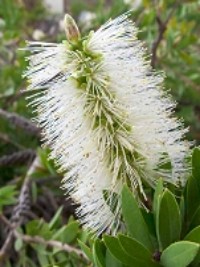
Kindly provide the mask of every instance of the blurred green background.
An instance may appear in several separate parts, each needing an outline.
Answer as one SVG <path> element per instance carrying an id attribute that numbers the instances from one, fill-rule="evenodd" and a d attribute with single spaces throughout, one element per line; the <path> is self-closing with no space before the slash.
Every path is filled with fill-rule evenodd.
<path id="1" fill-rule="evenodd" d="M 40 218 L 43 218 L 38 233 L 45 236 L 44 232 L 50 237 L 69 220 L 75 233 L 69 241 L 76 244 L 75 237 L 87 239 L 86 235 L 73 220 L 70 216 L 73 212 L 73 208 L 63 195 L 60 185 L 62 175 L 58 175 L 52 162 L 47 160 L 48 151 L 40 149 L 40 132 L 32 121 L 32 109 L 26 106 L 27 102 L 26 82 L 22 78 L 22 73 L 27 65 L 25 52 L 19 49 L 25 47 L 25 40 L 31 40 L 51 42 L 59 42 L 65 38 L 62 21 L 64 13 L 70 13 L 76 20 L 83 34 L 87 34 L 92 29 L 96 29 L 109 18 L 113 18 L 132 8 L 132 18 L 140 30 L 138 37 L 142 40 L 149 54 L 149 59 L 153 67 L 157 70 L 165 73 L 165 88 L 171 92 L 172 96 L 177 102 L 176 113 L 178 117 L 183 118 L 184 124 L 189 127 L 188 139 L 194 140 L 197 146 L 200 142 L 200 28 L 200 1 L 194 0 L 184 0 L 180 1 L 168 0 L 92 0 L 88 1 L 74 0 L 63 0 L 59 1 L 49 0 L 45 2 L 37 0 L 0 0 L 0 185 L 9 191 L 0 191 L 1 201 L 0 207 L 4 215 L 11 219 L 13 212 L 13 205 L 17 201 L 15 196 L 19 195 L 30 164 L 37 154 L 41 161 L 41 166 L 33 175 L 34 179 L 31 185 L 31 196 L 32 200 L 29 217 L 29 224 L 26 230 L 31 233 L 33 225 L 39 225 Z M 57 266 L 58 262 L 65 262 L 65 265 L 59 264 L 59 266 L 88 266 L 79 259 L 70 256 L 66 258 L 64 254 L 57 256 L 42 253 L 42 247 L 28 247 L 24 244 L 15 241 L 15 250 L 8 253 L 3 266 Z M 49 225 L 53 216 L 61 205 L 64 205 L 59 215 L 59 219 L 57 217 L 49 230 Z M 0 241 L 2 247 L 4 242 L 3 225 L 0 229 L 1 236 Z M 71 228 L 66 227 L 69 234 Z"/>

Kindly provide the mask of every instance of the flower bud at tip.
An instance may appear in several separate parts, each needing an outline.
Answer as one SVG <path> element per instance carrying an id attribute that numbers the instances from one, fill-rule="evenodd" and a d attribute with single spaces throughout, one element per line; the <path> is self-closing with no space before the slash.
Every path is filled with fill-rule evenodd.
<path id="1" fill-rule="evenodd" d="M 73 42 L 78 40 L 80 37 L 80 33 L 77 25 L 73 18 L 68 14 L 66 14 L 64 18 L 64 26 L 66 34 L 67 39 L 69 42 Z"/>

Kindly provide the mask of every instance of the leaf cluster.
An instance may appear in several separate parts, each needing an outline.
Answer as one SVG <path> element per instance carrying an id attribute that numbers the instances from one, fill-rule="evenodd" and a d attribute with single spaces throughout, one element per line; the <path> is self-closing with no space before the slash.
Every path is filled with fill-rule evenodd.
<path id="1" fill-rule="evenodd" d="M 140 206 L 128 187 L 124 186 L 121 197 L 123 220 L 125 225 L 126 231 L 117 234 L 117 236 L 104 235 L 102 240 L 97 238 L 94 242 L 91 250 L 87 247 L 81 247 L 94 263 L 96 267 L 102 267 L 117 266 L 124 267 L 132 266 L 143 267 L 147 266 L 154 267 L 162 266 L 165 267 L 184 267 L 188 266 L 195 267 L 200 266 L 200 174 L 200 148 L 195 148 L 193 152 L 192 159 L 193 172 L 185 187 L 179 196 L 164 186 L 161 178 L 153 194 L 152 207 L 150 210 Z"/>

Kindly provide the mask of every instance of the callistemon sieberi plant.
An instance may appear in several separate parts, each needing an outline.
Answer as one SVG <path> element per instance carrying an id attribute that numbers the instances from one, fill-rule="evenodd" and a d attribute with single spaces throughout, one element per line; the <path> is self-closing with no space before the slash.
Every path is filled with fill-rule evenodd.
<path id="1" fill-rule="evenodd" d="M 113 233 L 120 226 L 121 206 L 118 196 L 120 195 L 123 184 L 127 184 L 141 204 L 146 199 L 145 186 L 154 187 L 158 179 L 162 177 L 164 181 L 178 185 L 184 184 L 187 170 L 185 158 L 189 150 L 189 144 L 182 139 L 186 131 L 179 120 L 173 117 L 174 103 L 162 88 L 163 76 L 153 71 L 147 58 L 142 44 L 137 38 L 137 29 L 127 13 L 107 22 L 95 32 L 91 32 L 88 36 L 82 37 L 76 24 L 69 15 L 65 15 L 65 27 L 67 39 L 60 43 L 27 42 L 27 49 L 31 54 L 28 58 L 30 64 L 25 74 L 30 83 L 28 89 L 35 93 L 31 103 L 38 113 L 37 119 L 43 130 L 44 143 L 51 148 L 50 158 L 55 159 L 64 175 L 63 184 L 75 202 L 79 204 L 77 214 L 84 225 L 99 234 L 104 231 Z"/>

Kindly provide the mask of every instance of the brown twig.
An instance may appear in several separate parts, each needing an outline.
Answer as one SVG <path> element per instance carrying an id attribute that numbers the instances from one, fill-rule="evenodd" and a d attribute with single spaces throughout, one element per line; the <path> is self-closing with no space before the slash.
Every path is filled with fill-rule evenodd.
<path id="1" fill-rule="evenodd" d="M 88 259 L 82 251 L 65 243 L 62 243 L 56 240 L 46 240 L 43 238 L 39 236 L 31 236 L 19 233 L 13 225 L 2 215 L 0 215 L 0 219 L 9 227 L 16 239 L 17 238 L 22 240 L 26 243 L 30 244 L 32 243 L 41 244 L 47 247 L 56 248 L 57 248 L 68 253 L 74 253 L 84 260 L 87 261 L 88 261 Z M 0 257 L 1 259 L 1 255 L 0 253 Z"/>
<path id="2" fill-rule="evenodd" d="M 11 155 L 5 155 L 1 157 L 0 158 L 0 167 L 18 165 L 23 165 L 27 163 L 27 162 L 31 162 L 35 157 L 36 156 L 36 152 L 35 151 L 30 149 L 25 149 L 27 150 L 24 150 L 10 154 Z"/>
<path id="3" fill-rule="evenodd" d="M 25 217 L 25 212 L 30 210 L 30 191 L 31 177 L 32 175 L 39 166 L 40 168 L 40 161 L 38 157 L 35 158 L 35 159 L 28 170 L 22 187 L 20 193 L 18 200 L 18 203 L 14 209 L 13 208 L 13 213 L 9 224 L 12 225 L 12 231 L 9 226 L 9 232 L 5 241 L 0 251 L 0 261 L 2 261 L 7 257 L 7 253 L 12 245 L 13 244 L 14 236 L 14 229 L 15 229 L 21 225 L 24 221 Z M 1 219 L 2 217 L 4 215 L 1 215 Z"/>
<path id="4" fill-rule="evenodd" d="M 57 174 L 58 175 L 52 175 L 44 177 L 39 178 L 35 181 L 37 185 L 41 186 L 42 185 L 50 183 L 51 184 L 55 182 L 60 184 L 61 179 L 62 181 L 62 176 Z"/>
<path id="5" fill-rule="evenodd" d="M 171 11 L 165 21 L 164 22 L 161 18 L 161 16 L 157 10 L 156 20 L 158 25 L 158 35 L 155 41 L 153 42 L 152 49 L 151 65 L 154 69 L 157 61 L 157 50 L 159 46 L 159 45 L 163 39 L 164 34 L 167 28 L 167 26 L 174 12 L 180 3 L 180 1 L 176 1 Z"/>
<path id="6" fill-rule="evenodd" d="M 9 122 L 18 127 L 22 129 L 28 133 L 35 136 L 39 137 L 40 135 L 40 130 L 36 125 L 26 118 L 23 117 L 18 115 L 19 114 L 9 112 L 2 109 L 0 109 L 0 117 L 1 117 L 8 120 Z"/>

